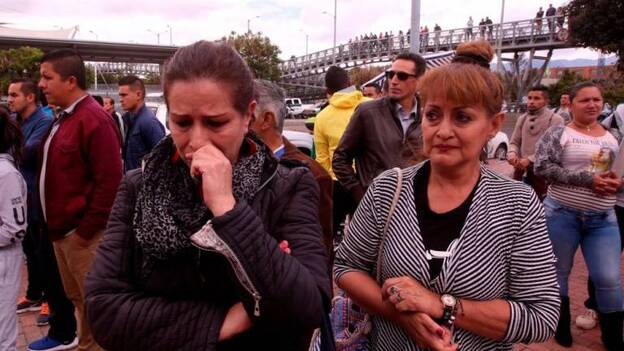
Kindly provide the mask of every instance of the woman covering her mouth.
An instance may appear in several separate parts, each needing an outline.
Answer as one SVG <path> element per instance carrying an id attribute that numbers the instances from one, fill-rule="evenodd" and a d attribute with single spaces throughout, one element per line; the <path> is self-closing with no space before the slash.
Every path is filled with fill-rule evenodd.
<path id="1" fill-rule="evenodd" d="M 315 180 L 308 169 L 300 164 L 280 164 L 265 145 L 247 130 L 255 108 L 252 75 L 242 58 L 229 46 L 201 41 L 179 49 L 165 66 L 162 85 L 169 113 L 168 120 L 171 136 L 163 139 L 145 159 L 143 169 L 129 172 L 121 185 L 109 220 L 107 232 L 100 246 L 86 285 L 87 309 L 94 336 L 100 345 L 111 350 L 307 350 L 312 331 L 322 323 L 323 301 L 328 301 L 331 293 L 326 254 L 321 239 L 321 228 L 317 218 L 319 193 Z"/>

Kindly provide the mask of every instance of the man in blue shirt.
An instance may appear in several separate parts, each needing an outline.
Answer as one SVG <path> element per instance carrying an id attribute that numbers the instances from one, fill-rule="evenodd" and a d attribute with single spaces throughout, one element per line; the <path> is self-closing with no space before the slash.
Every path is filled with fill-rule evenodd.
<path id="1" fill-rule="evenodd" d="M 154 146 L 165 136 L 164 126 L 159 122 L 155 116 L 145 105 L 145 87 L 141 79 L 133 75 L 129 75 L 120 79 L 119 84 L 119 89 L 120 103 L 123 110 L 127 111 L 123 117 L 129 126 L 125 139 L 125 143 L 122 149 L 125 172 L 140 167 L 142 158 L 151 151 Z"/>
<path id="2" fill-rule="evenodd" d="M 8 91 L 8 103 L 10 109 L 15 115 L 24 137 L 23 154 L 20 170 L 27 184 L 27 221 L 28 225 L 26 235 L 23 241 L 23 247 L 27 260 L 28 284 L 26 294 L 19 302 L 17 306 L 17 313 L 42 309 L 36 323 L 40 326 L 50 324 L 48 336 L 60 340 L 71 340 L 75 338 L 76 324 L 73 305 L 67 298 L 62 283 L 52 245 L 42 225 L 43 221 L 37 200 L 37 173 L 39 158 L 39 151 L 44 138 L 51 126 L 53 119 L 43 108 L 37 105 L 37 84 L 31 80 L 21 79 L 16 79 L 11 82 Z M 54 313 L 52 318 L 49 309 Z"/>

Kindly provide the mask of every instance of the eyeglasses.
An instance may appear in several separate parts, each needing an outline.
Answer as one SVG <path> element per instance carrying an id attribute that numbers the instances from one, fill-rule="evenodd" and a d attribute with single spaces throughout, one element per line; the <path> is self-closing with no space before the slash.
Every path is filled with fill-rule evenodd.
<path id="1" fill-rule="evenodd" d="M 388 70 L 386 71 L 385 72 L 385 77 L 389 80 L 393 79 L 393 78 L 396 74 L 397 78 L 401 81 L 405 81 L 406 80 L 410 77 L 418 77 L 414 74 L 398 71 Z"/>

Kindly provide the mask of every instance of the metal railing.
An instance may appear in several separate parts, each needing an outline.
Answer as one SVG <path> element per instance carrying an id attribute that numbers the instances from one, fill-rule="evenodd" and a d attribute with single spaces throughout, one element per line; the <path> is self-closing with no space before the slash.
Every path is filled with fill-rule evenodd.
<path id="1" fill-rule="evenodd" d="M 568 25 L 567 16 L 554 16 L 540 19 L 534 19 L 508 22 L 481 26 L 477 26 L 424 33 L 420 33 L 420 53 L 454 50 L 461 43 L 472 40 L 481 39 L 488 40 L 495 48 L 500 35 L 502 39 L 502 51 L 530 48 L 544 49 L 555 47 L 568 47 Z M 374 39 L 351 41 L 336 47 L 293 58 L 279 65 L 285 79 L 302 77 L 313 74 L 318 74 L 317 70 L 331 65 L 361 60 L 389 60 L 397 54 L 409 49 L 409 34 Z"/>
<path id="2" fill-rule="evenodd" d="M 160 65 L 156 64 L 142 63 L 133 63 L 111 62 L 98 62 L 94 63 L 91 63 L 91 65 L 96 65 L 99 72 L 102 73 L 112 73 L 135 74 L 160 74 Z"/>

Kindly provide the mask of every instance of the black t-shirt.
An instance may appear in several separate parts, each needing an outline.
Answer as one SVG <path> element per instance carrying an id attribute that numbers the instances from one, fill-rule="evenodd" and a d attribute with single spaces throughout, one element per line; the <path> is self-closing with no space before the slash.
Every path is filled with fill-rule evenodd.
<path id="1" fill-rule="evenodd" d="M 415 198 L 418 219 L 420 230 L 429 264 L 429 270 L 431 279 L 435 279 L 440 273 L 445 256 L 448 256 L 460 235 L 462 229 L 468 214 L 477 185 L 473 189 L 464 202 L 456 208 L 448 212 L 440 214 L 434 212 L 430 209 L 427 188 L 431 172 L 429 162 L 426 162 L 418 171 L 414 180 Z"/>

